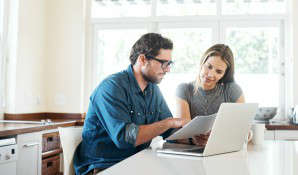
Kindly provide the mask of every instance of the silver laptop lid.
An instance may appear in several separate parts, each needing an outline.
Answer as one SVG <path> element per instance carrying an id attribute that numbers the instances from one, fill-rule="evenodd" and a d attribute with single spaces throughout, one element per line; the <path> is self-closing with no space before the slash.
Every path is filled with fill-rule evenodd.
<path id="1" fill-rule="evenodd" d="M 241 150 L 245 141 L 245 138 L 249 132 L 250 126 L 254 117 L 258 107 L 258 103 L 222 103 L 219 110 L 207 143 L 204 151 L 203 156 L 218 154 L 229 152 L 237 151 Z"/>

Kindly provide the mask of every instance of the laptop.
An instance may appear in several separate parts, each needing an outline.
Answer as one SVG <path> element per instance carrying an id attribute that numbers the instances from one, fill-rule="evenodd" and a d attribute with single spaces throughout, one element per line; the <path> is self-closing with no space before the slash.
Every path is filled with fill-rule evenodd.
<path id="1" fill-rule="evenodd" d="M 222 103 L 220 107 L 213 125 L 209 138 L 205 147 L 201 147 L 190 145 L 186 145 L 170 143 L 165 143 L 162 149 L 157 150 L 158 153 L 173 154 L 181 155 L 198 156 L 208 156 L 226 153 L 233 152 L 241 150 L 245 141 L 250 128 L 252 122 L 258 108 L 258 103 Z"/>

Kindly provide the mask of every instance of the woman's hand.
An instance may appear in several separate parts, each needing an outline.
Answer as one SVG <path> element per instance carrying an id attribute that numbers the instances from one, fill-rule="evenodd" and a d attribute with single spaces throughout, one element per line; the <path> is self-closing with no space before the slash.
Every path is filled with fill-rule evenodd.
<path id="1" fill-rule="evenodd" d="M 205 146 L 207 143 L 209 136 L 211 132 L 210 130 L 209 132 L 205 134 L 201 134 L 197 136 L 192 137 L 193 141 L 194 144 L 200 146 Z"/>

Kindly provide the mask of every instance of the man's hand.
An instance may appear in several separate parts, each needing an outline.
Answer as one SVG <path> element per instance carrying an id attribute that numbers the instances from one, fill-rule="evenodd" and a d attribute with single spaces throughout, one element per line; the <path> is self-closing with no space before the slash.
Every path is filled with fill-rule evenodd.
<path id="1" fill-rule="evenodd" d="M 167 130 L 171 128 L 179 128 L 186 124 L 187 122 L 187 120 L 180 118 L 168 118 L 151 124 L 145 125 L 140 125 L 139 128 L 139 132 L 136 139 L 135 146 L 137 146 L 146 142 L 161 134 Z"/>
<path id="2" fill-rule="evenodd" d="M 169 118 L 167 119 L 166 119 L 171 129 L 172 128 L 179 128 L 185 125 L 188 121 L 186 119 L 182 118 Z"/>
<path id="3" fill-rule="evenodd" d="M 192 137 L 193 141 L 193 143 L 199 146 L 204 146 L 206 145 L 211 132 L 210 130 L 209 132 L 205 134 L 201 134 L 197 136 Z"/>

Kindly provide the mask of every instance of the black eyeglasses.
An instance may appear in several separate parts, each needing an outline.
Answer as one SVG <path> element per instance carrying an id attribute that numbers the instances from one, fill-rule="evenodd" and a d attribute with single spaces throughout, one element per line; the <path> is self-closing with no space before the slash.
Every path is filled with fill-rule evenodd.
<path id="1" fill-rule="evenodd" d="M 174 62 L 170 60 L 170 61 L 159 59 L 153 56 L 149 55 L 145 55 L 146 58 L 148 59 L 152 59 L 157 61 L 161 63 L 161 68 L 164 69 L 168 68 L 169 66 L 171 68 L 174 64 Z"/>

